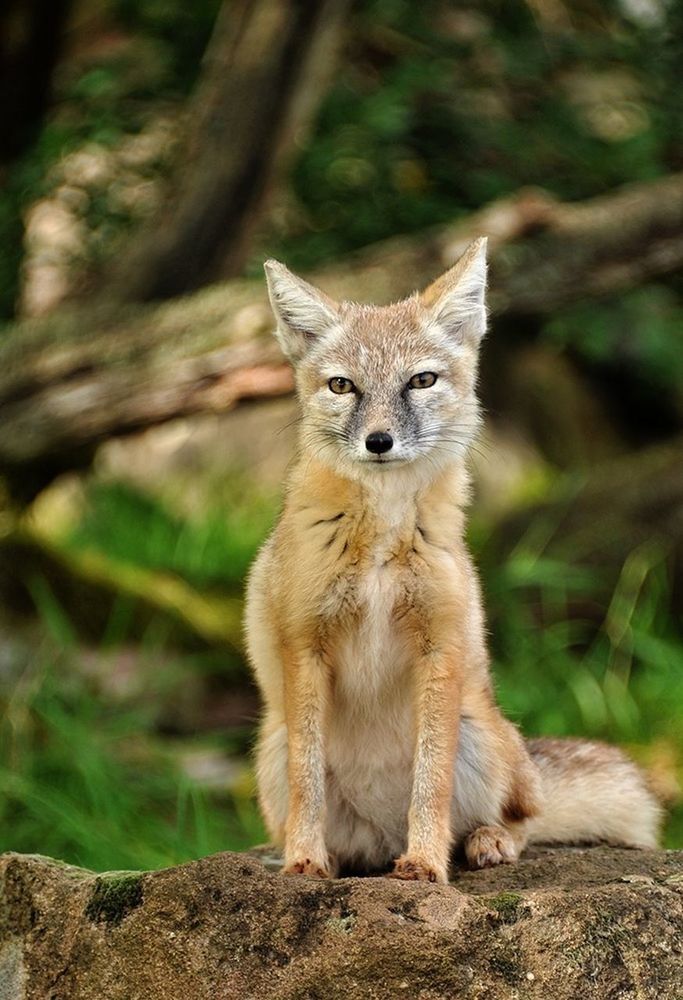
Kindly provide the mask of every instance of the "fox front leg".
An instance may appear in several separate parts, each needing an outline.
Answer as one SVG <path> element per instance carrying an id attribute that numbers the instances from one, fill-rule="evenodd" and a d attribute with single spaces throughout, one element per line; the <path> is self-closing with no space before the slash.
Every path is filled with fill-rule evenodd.
<path id="1" fill-rule="evenodd" d="M 451 841 L 451 806 L 460 713 L 458 671 L 452 657 L 435 652 L 420 658 L 417 665 L 417 732 L 412 793 L 408 821 L 408 838 L 406 852 L 395 861 L 390 877 L 405 880 L 418 880 L 447 883 Z"/>
<path id="2" fill-rule="evenodd" d="M 288 739 L 288 812 L 285 834 L 285 852 L 283 873 L 288 874 L 301 874 L 319 878 L 333 877 L 332 867 L 324 841 L 325 799 L 325 763 L 323 727 L 328 698 L 328 674 L 325 664 L 310 654 L 285 656 L 285 699 Z"/>

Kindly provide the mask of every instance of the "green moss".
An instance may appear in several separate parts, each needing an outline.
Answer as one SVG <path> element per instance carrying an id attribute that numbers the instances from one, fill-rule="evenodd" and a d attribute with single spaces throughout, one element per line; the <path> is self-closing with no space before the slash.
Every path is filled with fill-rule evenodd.
<path id="1" fill-rule="evenodd" d="M 488 898 L 485 901 L 489 908 L 496 911 L 500 922 L 510 924 L 516 922 L 520 915 L 519 908 L 524 898 L 520 894 L 513 892 L 503 892 L 494 897 Z"/>
<path id="2" fill-rule="evenodd" d="M 143 900 L 142 883 L 142 874 L 131 872 L 118 872 L 103 875 L 97 878 L 92 895 L 85 911 L 87 917 L 93 921 L 102 921 L 110 925 L 118 925 L 131 911 L 140 906 Z"/>

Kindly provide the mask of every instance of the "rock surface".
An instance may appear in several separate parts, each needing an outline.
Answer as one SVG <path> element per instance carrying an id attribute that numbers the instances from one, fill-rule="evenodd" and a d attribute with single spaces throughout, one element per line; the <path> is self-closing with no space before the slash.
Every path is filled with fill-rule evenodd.
<path id="1" fill-rule="evenodd" d="M 449 886 L 397 882 L 379 878 L 318 881 L 278 875 L 266 850 L 246 855 L 226 853 L 158 872 L 93 874 L 43 857 L 7 854 L 0 861 L 0 1000 L 316 1000 L 415 998 L 419 1000 L 549 1000 L 683 1000 L 683 852 L 646 852 L 596 848 L 532 851 L 517 865 L 475 873 L 457 873 Z"/>

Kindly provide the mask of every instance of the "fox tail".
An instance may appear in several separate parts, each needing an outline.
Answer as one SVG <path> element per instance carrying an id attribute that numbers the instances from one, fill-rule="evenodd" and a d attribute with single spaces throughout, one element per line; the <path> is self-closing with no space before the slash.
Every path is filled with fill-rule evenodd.
<path id="1" fill-rule="evenodd" d="M 527 741 L 529 753 L 540 770 L 544 802 L 540 813 L 529 821 L 528 831 L 530 843 L 586 843 L 605 842 L 615 845 L 643 848 L 656 848 L 663 815 L 663 809 L 640 768 L 618 748 L 599 742 L 540 738 Z"/>

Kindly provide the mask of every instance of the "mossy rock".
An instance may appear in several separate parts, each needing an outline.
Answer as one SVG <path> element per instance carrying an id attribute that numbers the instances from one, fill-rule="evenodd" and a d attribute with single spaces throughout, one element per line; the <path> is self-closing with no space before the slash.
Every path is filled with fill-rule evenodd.
<path id="1" fill-rule="evenodd" d="M 598 848 L 532 851 L 517 865 L 480 872 L 456 872 L 451 886 L 399 882 L 378 878 L 319 881 L 279 875 L 274 852 L 264 850 L 248 855 L 226 853 L 154 873 L 115 872 L 98 876 L 39 856 L 4 855 L 0 863 L 0 1000 L 251 1000 L 326 1000 L 416 998 L 423 1000 L 578 1000 L 681 1000 L 683 996 L 683 852 L 645 852 Z"/>
<path id="2" fill-rule="evenodd" d="M 91 898 L 86 907 L 85 914 L 91 920 L 104 922 L 111 925 L 118 925 L 133 910 L 143 902 L 142 881 L 142 875 L 138 872 L 111 872 L 102 875 L 96 879 Z"/>

